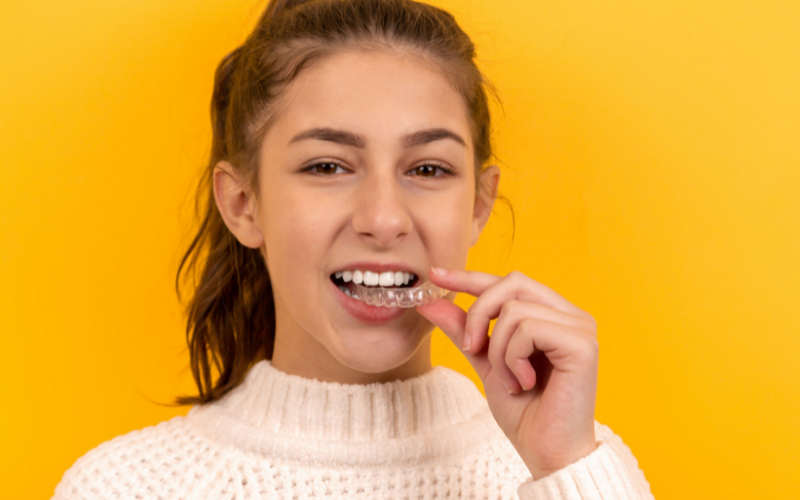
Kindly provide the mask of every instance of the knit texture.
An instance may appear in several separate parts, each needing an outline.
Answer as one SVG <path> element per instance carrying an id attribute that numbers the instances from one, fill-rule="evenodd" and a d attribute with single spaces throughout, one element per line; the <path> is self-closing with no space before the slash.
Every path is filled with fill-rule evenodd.
<path id="1" fill-rule="evenodd" d="M 650 487 L 629 448 L 607 426 L 594 422 L 598 448 L 582 459 L 535 482 L 512 445 L 494 421 L 484 397 L 467 377 L 445 367 L 435 367 L 430 372 L 408 380 L 364 385 L 329 383 L 286 374 L 264 360 L 252 366 L 243 383 L 217 402 L 193 407 L 187 415 L 114 438 L 90 451 L 67 470 L 55 491 L 54 500 L 99 499 L 207 499 L 222 500 L 340 498 L 375 499 L 436 499 L 639 500 L 653 499 Z"/>

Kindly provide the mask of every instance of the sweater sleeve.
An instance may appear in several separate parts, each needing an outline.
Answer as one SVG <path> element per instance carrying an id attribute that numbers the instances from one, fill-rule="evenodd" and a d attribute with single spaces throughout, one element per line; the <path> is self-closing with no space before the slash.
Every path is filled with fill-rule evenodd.
<path id="1" fill-rule="evenodd" d="M 596 422 L 595 425 L 598 448 L 587 456 L 545 477 L 535 480 L 530 477 L 518 487 L 517 493 L 520 500 L 654 500 L 650 486 L 629 447 L 608 427 Z"/>

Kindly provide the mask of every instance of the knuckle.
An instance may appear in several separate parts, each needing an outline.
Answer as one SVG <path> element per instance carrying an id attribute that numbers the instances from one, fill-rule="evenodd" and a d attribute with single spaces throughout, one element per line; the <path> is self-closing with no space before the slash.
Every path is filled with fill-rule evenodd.
<path id="1" fill-rule="evenodd" d="M 522 304 L 520 301 L 513 299 L 505 302 L 501 307 L 501 314 L 508 316 L 512 316 L 516 317 L 516 316 L 520 311 Z"/>
<path id="2" fill-rule="evenodd" d="M 514 270 L 507 275 L 510 280 L 516 282 L 524 280 L 524 279 L 528 277 L 523 273 L 517 270 Z"/>
<path id="3" fill-rule="evenodd" d="M 582 352 L 588 360 L 595 360 L 599 358 L 599 343 L 596 339 L 593 338 L 585 340 Z"/>
<path id="4" fill-rule="evenodd" d="M 594 324 L 590 324 L 584 329 L 587 333 L 587 335 L 596 340 L 597 338 L 597 329 L 595 325 Z"/>
<path id="5" fill-rule="evenodd" d="M 519 326 L 520 330 L 525 331 L 523 332 L 531 333 L 536 331 L 539 325 L 539 320 L 535 318 L 529 318 L 531 317 L 521 320 Z"/>

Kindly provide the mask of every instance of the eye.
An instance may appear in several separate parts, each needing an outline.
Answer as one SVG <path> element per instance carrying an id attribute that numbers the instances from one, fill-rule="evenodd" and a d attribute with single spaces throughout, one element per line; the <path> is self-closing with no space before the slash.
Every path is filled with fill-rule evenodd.
<path id="1" fill-rule="evenodd" d="M 453 172 L 449 169 L 445 167 L 435 164 L 424 164 L 416 167 L 409 171 L 409 175 L 424 177 L 440 177 L 444 175 L 453 175 Z"/>
<path id="2" fill-rule="evenodd" d="M 303 170 L 313 175 L 326 176 L 338 175 L 350 172 L 349 171 L 337 163 L 329 162 L 322 162 L 311 165 Z"/>

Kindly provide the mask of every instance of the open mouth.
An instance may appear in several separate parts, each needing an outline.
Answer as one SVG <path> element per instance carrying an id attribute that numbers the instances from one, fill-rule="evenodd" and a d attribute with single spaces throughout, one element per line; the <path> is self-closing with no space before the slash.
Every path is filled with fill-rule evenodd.
<path id="1" fill-rule="evenodd" d="M 331 281 L 346 295 L 350 297 L 357 295 L 356 288 L 356 284 L 368 288 L 401 289 L 414 287 L 419 281 L 419 277 L 412 273 L 404 272 L 384 272 L 380 273 L 360 270 L 347 270 L 334 273 L 330 277 Z"/>

